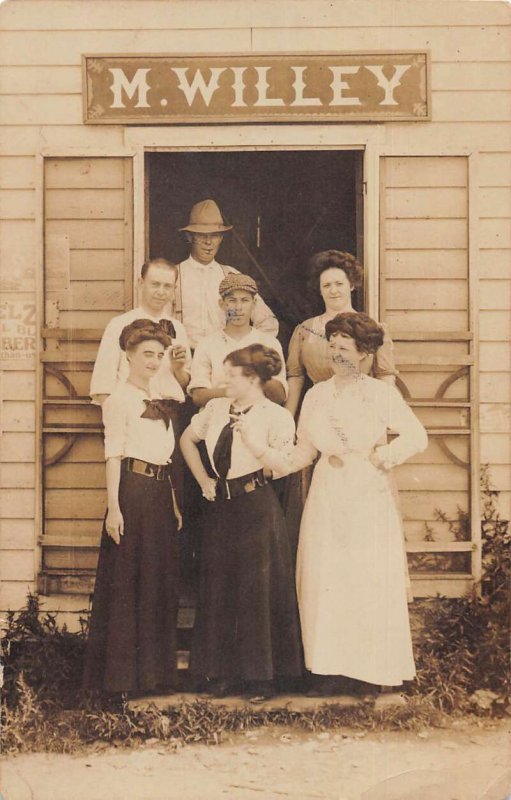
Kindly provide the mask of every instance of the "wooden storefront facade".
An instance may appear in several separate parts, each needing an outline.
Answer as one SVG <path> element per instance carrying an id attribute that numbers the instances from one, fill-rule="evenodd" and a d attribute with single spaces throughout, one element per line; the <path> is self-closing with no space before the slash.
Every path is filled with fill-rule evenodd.
<path id="1" fill-rule="evenodd" d="M 477 584 L 480 568 L 479 465 L 488 464 L 503 516 L 510 516 L 509 338 L 511 177 L 509 9 L 501 2 L 334 2 L 291 0 L 282 3 L 217 1 L 86 0 L 78 5 L 64 0 L 19 0 L 0 9 L 1 72 L 0 195 L 2 337 L 0 566 L 2 580 L 0 610 L 22 607 L 28 590 L 40 592 L 46 609 L 60 612 L 72 625 L 89 605 L 105 498 L 100 413 L 88 401 L 88 385 L 99 338 L 110 317 L 134 306 L 138 271 L 147 254 L 181 259 L 182 242 L 176 232 L 194 201 L 213 195 L 236 230 L 219 258 L 253 275 L 281 319 L 283 341 L 308 310 L 302 287 L 305 255 L 331 246 L 356 251 L 366 267 L 365 290 L 357 304 L 388 325 L 395 344 L 400 389 L 430 432 L 429 449 L 396 470 L 415 594 L 458 596 Z M 284 53 L 358 51 L 429 51 L 431 86 L 429 116 L 415 120 L 291 121 L 158 124 L 85 124 L 82 115 L 82 58 L 83 54 Z"/>

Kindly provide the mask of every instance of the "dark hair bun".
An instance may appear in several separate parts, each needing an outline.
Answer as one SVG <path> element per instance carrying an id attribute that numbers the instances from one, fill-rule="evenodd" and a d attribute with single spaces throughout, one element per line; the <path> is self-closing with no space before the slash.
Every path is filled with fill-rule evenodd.
<path id="1" fill-rule="evenodd" d="M 138 319 L 123 328 L 119 337 L 119 343 L 121 350 L 125 351 L 138 345 L 140 342 L 154 340 L 159 342 L 165 348 L 171 345 L 172 341 L 171 337 L 165 332 L 159 324 L 147 319 Z"/>
<path id="2" fill-rule="evenodd" d="M 244 375 L 257 375 L 261 382 L 265 383 L 280 372 L 282 368 L 282 360 L 277 351 L 259 344 L 254 344 L 232 352 L 226 357 L 225 361 L 229 361 L 233 366 L 238 366 L 242 367 Z"/>
<path id="3" fill-rule="evenodd" d="M 252 358 L 254 370 L 262 382 L 266 382 L 279 373 L 282 366 L 282 362 L 280 356 L 274 349 L 258 345 L 253 345 L 254 351 Z"/>

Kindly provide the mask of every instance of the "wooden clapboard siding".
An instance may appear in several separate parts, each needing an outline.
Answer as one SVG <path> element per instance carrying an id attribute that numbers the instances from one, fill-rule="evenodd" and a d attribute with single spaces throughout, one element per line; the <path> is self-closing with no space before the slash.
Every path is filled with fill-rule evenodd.
<path id="1" fill-rule="evenodd" d="M 53 581 L 61 581 L 54 576 L 70 569 L 94 569 L 97 552 L 91 558 L 80 549 L 84 539 L 98 542 L 106 505 L 104 464 L 100 409 L 88 403 L 90 376 L 101 333 L 109 318 L 132 306 L 131 167 L 130 159 L 116 158 L 47 159 L 45 164 L 46 318 L 45 348 L 42 357 L 45 372 L 43 389 L 44 481 L 44 521 L 41 588 L 45 591 L 47 571 L 51 571 Z M 56 292 L 51 277 L 59 244 L 67 249 L 68 287 Z M 85 328 L 92 329 L 83 340 L 80 330 Z M 58 541 L 63 545 L 54 549 Z M 51 538 L 52 546 L 45 544 Z"/>
<path id="2" fill-rule="evenodd" d="M 427 3 L 387 0 L 295 0 L 234 3 L 230 0 L 195 0 L 191 14 L 189 2 L 152 0 L 19 0 L 0 6 L 0 93 L 4 102 L 0 130 L 0 189 L 0 234 L 0 280 L 5 290 L 34 292 L 38 242 L 38 202 L 32 191 L 37 186 L 35 156 L 42 151 L 62 154 L 75 147 L 82 153 L 117 155 L 125 145 L 158 146 L 158 136 L 144 127 L 125 129 L 121 126 L 84 126 L 80 118 L 82 52 L 188 52 L 352 50 L 415 48 L 430 50 L 433 119 L 426 123 L 387 123 L 379 127 L 384 154 L 418 157 L 414 173 L 392 160 L 404 183 L 393 182 L 384 201 L 406 223 L 428 218 L 440 244 L 436 250 L 428 240 L 424 249 L 397 249 L 386 252 L 386 275 L 398 282 L 426 274 L 441 284 L 466 279 L 467 247 L 441 242 L 445 218 L 456 223 L 466 215 L 466 183 L 462 160 L 439 159 L 423 169 L 420 161 L 434 154 L 479 153 L 476 199 L 482 223 L 476 260 L 485 307 L 480 311 L 481 430 L 494 438 L 485 441 L 483 452 L 499 458 L 509 422 L 509 309 L 502 306 L 509 291 L 509 201 L 502 189 L 509 189 L 511 170 L 507 94 L 511 69 L 510 13 L 506 3 L 433 0 Z M 329 146 L 364 141 L 365 126 L 300 125 L 173 128 L 166 144 L 179 147 L 244 146 Z M 85 294 L 79 282 L 107 283 L 111 290 L 109 303 L 116 306 L 124 253 L 122 246 L 112 249 L 97 236 L 92 249 L 71 249 L 72 308 L 60 311 L 60 326 L 102 329 L 116 309 L 78 309 L 72 304 L 98 295 Z M 118 190 L 119 159 L 87 159 L 87 186 L 65 161 L 45 173 L 46 188 L 55 190 L 57 207 L 69 190 Z M 4 477 L 11 485 L 19 468 L 19 488 L 30 489 L 36 439 L 31 429 L 5 431 L 0 458 L 5 464 Z M 94 489 L 102 456 L 101 435 L 82 435 L 56 469 L 53 489 L 65 488 L 72 476 L 64 468 L 83 469 L 85 488 Z M 427 451 L 415 457 L 399 481 L 411 492 L 415 476 L 434 492 L 436 485 L 425 474 L 451 470 L 454 491 L 459 491 L 460 479 L 433 436 Z M 394 308 L 386 313 L 390 325 L 408 331 L 427 330 L 432 318 L 429 309 Z M 35 537 L 34 519 L 9 519 L 2 523 L 0 540 L 23 550 Z M 435 392 L 444 373 L 406 371 L 406 378 L 419 397 Z M 0 608 L 21 606 L 30 582 L 13 580 L 1 585 Z M 435 307 L 435 324 L 445 331 L 456 332 L 466 321 L 464 309 Z M 19 395 L 17 371 L 3 371 L 2 390 L 5 402 L 35 400 L 34 388 Z M 459 592 L 461 584 L 436 576 L 418 583 L 422 591 Z M 509 464 L 490 464 L 496 488 L 506 489 Z M 47 520 L 46 535 L 69 535 L 68 520 Z M 80 225 L 96 212 L 84 196 L 74 207 L 90 211 L 74 230 L 73 240 L 84 241 Z M 445 342 L 444 355 L 462 356 L 470 352 L 466 343 Z M 90 373 L 69 372 L 80 394 L 86 395 Z M 417 345 L 421 358 L 442 354 L 437 342 Z M 423 538 L 422 522 L 405 521 L 408 537 Z M 467 399 L 467 381 L 458 381 L 447 394 Z M 467 441 L 449 441 L 461 459 L 469 457 Z M 399 342 L 396 355 L 403 360 L 413 355 L 409 342 Z M 75 519 L 73 533 L 85 537 L 90 523 Z M 63 437 L 48 435 L 47 449 L 57 448 Z M 50 395 L 65 391 L 52 379 L 47 382 Z M 68 580 L 68 591 L 84 590 L 76 578 Z M 484 285 L 484 281 L 502 281 L 502 291 Z M 390 300 L 404 298 L 398 287 L 389 291 Z M 8 408 L 12 426 L 25 424 Z M 403 237 L 404 224 L 395 226 L 396 238 Z M 94 346 L 79 345 L 92 359 Z M 108 220 L 106 206 L 96 222 Z M 66 615 L 80 607 L 65 607 Z M 60 607 L 52 598 L 50 609 Z"/>
<path id="3" fill-rule="evenodd" d="M 479 410 L 471 407 L 470 377 L 457 371 L 472 369 L 473 351 L 469 337 L 468 182 L 468 161 L 462 157 L 389 157 L 382 164 L 380 281 L 381 317 L 389 325 L 395 341 L 400 385 L 419 418 L 429 431 L 430 441 L 427 453 L 416 456 L 400 467 L 396 474 L 405 531 L 409 543 L 413 541 L 412 569 L 415 555 L 422 550 L 428 552 L 432 541 L 442 546 L 455 542 L 455 534 L 441 518 L 441 513 L 454 522 L 461 511 L 469 514 L 473 509 L 473 472 L 469 471 L 471 415 Z M 451 376 L 458 378 L 444 392 L 441 387 Z M 444 256 L 449 267 L 446 275 L 442 270 Z M 422 571 L 419 593 L 424 590 Z"/>
<path id="4" fill-rule="evenodd" d="M 510 321 L 511 295 L 511 257 L 509 229 L 511 229 L 511 190 L 509 186 L 511 173 L 511 158 L 509 153 L 480 155 L 478 167 L 478 177 L 480 189 L 479 212 L 481 259 L 479 274 L 480 329 L 482 341 L 480 347 L 480 394 L 481 462 L 490 464 L 490 473 L 493 486 L 500 491 L 509 490 L 511 484 L 511 376 L 509 368 L 511 363 Z M 501 494 L 499 499 L 502 514 L 509 510 L 509 494 Z"/>

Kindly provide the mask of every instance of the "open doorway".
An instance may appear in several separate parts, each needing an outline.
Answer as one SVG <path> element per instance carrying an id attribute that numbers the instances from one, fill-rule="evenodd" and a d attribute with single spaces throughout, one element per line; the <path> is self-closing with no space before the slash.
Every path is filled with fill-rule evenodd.
<path id="1" fill-rule="evenodd" d="M 190 207 L 199 201 L 210 197 L 217 202 L 226 220 L 235 227 L 233 233 L 225 236 L 217 260 L 251 275 L 257 280 L 261 293 L 279 319 L 282 344 L 286 346 L 294 327 L 304 319 L 322 311 L 320 298 L 308 291 L 306 284 L 306 266 L 308 258 L 315 252 L 332 248 L 352 252 L 363 261 L 362 177 L 363 151 L 285 151 L 155 152 L 146 154 L 148 229 L 148 256 L 161 256 L 177 263 L 187 257 L 186 242 L 178 229 L 187 223 Z M 354 302 L 358 310 L 364 310 L 363 292 L 359 292 Z"/>

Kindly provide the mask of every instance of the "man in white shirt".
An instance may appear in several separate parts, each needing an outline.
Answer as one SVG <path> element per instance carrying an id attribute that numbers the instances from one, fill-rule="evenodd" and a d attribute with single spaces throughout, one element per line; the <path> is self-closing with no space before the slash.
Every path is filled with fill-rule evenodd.
<path id="1" fill-rule="evenodd" d="M 160 397 L 173 399 L 181 403 L 186 399 L 184 393 L 190 378 L 191 355 L 187 334 L 181 322 L 171 317 L 164 311 L 165 307 L 173 301 L 177 276 L 177 268 L 164 259 L 151 259 L 143 265 L 139 281 L 140 295 L 140 305 L 132 310 L 113 318 L 106 327 L 99 348 L 91 380 L 90 393 L 93 403 L 101 405 L 106 397 L 111 394 L 117 382 L 126 380 L 129 372 L 125 353 L 120 349 L 119 336 L 124 327 L 137 319 L 149 319 L 154 322 L 161 322 L 172 339 L 172 345 L 162 360 L 160 368 L 151 382 L 151 391 Z"/>
<path id="2" fill-rule="evenodd" d="M 281 346 L 276 337 L 265 331 L 252 327 L 250 322 L 257 299 L 258 289 L 256 282 L 250 277 L 236 272 L 228 275 L 220 282 L 218 303 L 224 322 L 223 328 L 208 335 L 200 340 L 194 353 L 191 370 L 191 379 L 187 389 L 196 406 L 204 406 L 210 399 L 225 396 L 225 383 L 224 360 L 229 353 L 252 344 L 260 344 L 277 351 L 282 361 L 280 373 L 263 385 L 265 395 L 275 402 L 281 404 L 285 402 L 287 395 L 287 385 L 285 369 L 285 363 Z"/>
<path id="3" fill-rule="evenodd" d="M 211 198 L 193 205 L 187 226 L 181 228 L 190 244 L 190 257 L 178 265 L 179 274 L 175 295 L 174 310 L 175 316 L 183 322 L 193 350 L 201 338 L 224 327 L 224 315 L 218 304 L 218 291 L 220 283 L 227 274 L 239 272 L 235 268 L 217 263 L 215 258 L 222 241 L 224 233 L 231 230 L 233 226 L 225 225 L 217 204 Z M 276 336 L 278 332 L 278 321 L 259 295 L 253 309 L 252 323 L 254 327 Z"/>

